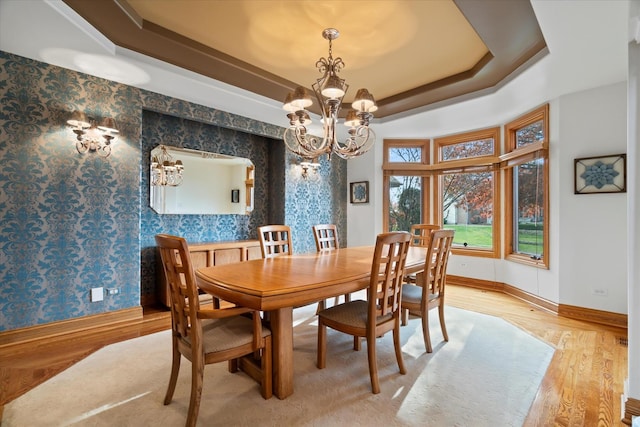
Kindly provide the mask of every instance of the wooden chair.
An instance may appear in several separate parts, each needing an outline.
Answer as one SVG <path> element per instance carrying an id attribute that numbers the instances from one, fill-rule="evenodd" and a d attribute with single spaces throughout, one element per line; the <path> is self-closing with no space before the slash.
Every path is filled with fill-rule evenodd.
<path id="1" fill-rule="evenodd" d="M 425 248 L 429 247 L 431 236 L 431 231 L 436 230 L 442 228 L 438 225 L 434 224 L 415 224 L 411 226 L 410 235 L 411 233 L 411 239 L 410 246 L 426 247 Z M 416 276 L 422 272 L 420 271 L 405 275 L 405 283 L 409 283 L 416 284 Z"/>
<path id="2" fill-rule="evenodd" d="M 426 256 L 424 273 L 417 275 L 417 285 L 407 285 L 403 287 L 402 304 L 402 324 L 407 325 L 409 312 L 419 315 L 422 319 L 422 327 L 425 346 L 428 353 L 432 352 L 429 330 L 429 310 L 437 307 L 439 312 L 439 318 L 444 340 L 449 341 L 445 323 L 444 312 L 444 304 L 447 264 L 454 236 L 454 230 L 431 230 L 430 243 Z"/>
<path id="3" fill-rule="evenodd" d="M 318 317 L 318 343 L 317 366 L 320 370 L 325 367 L 326 353 L 326 328 L 329 327 L 338 331 L 354 336 L 354 349 L 358 350 L 360 346 L 360 338 L 365 336 L 367 344 L 369 368 L 372 390 L 374 394 L 380 393 L 376 355 L 376 338 L 392 330 L 397 362 L 401 374 L 406 374 L 400 343 L 400 317 L 402 282 L 410 237 L 408 232 L 392 232 L 378 235 L 377 237 L 367 295 L 368 301 L 358 300 L 348 302 L 320 311 Z"/>
<path id="4" fill-rule="evenodd" d="M 271 258 L 283 255 L 293 255 L 293 250 L 290 227 L 285 225 L 266 225 L 264 226 L 258 227 L 258 234 L 263 258 Z"/>
<path id="5" fill-rule="evenodd" d="M 312 227 L 314 233 L 314 237 L 317 251 L 319 252 L 327 250 L 333 250 L 339 248 L 339 242 L 336 225 L 332 224 L 319 224 Z"/>
<path id="6" fill-rule="evenodd" d="M 435 224 L 415 224 L 411 226 L 410 235 L 411 233 L 411 246 L 428 247 L 430 242 L 431 236 L 431 231 L 440 229 L 441 227 Z"/>
<path id="7" fill-rule="evenodd" d="M 195 276 L 186 241 L 181 237 L 159 234 L 154 238 L 160 250 L 163 266 L 170 289 L 172 324 L 172 365 L 169 383 L 164 401 L 165 406 L 171 402 L 175 390 L 182 355 L 191 362 L 192 369 L 191 382 L 191 393 L 186 425 L 195 426 L 197 420 L 203 383 L 204 365 L 228 360 L 230 372 L 236 372 L 239 366 L 261 384 L 261 394 L 266 400 L 272 396 L 272 339 L 270 330 L 262 326 L 259 312 L 243 307 L 233 307 L 221 309 L 201 310 Z"/>
<path id="8" fill-rule="evenodd" d="M 336 225 L 332 224 L 320 224 L 312 226 L 316 247 L 318 252 L 329 251 L 339 249 L 339 242 Z M 326 301 L 321 301 L 318 305 L 317 313 L 325 308 L 326 304 Z M 344 294 L 345 302 L 350 301 L 350 294 Z M 337 305 L 339 301 L 339 297 L 335 297 L 334 301 L 334 305 Z"/>

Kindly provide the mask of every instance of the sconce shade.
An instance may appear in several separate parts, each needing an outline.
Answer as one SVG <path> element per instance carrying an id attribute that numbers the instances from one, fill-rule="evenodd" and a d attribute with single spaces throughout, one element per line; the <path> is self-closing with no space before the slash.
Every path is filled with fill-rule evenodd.
<path id="1" fill-rule="evenodd" d="M 359 89 L 356 94 L 355 98 L 351 106 L 356 110 L 362 112 L 375 112 L 378 108 L 373 97 L 367 89 Z"/>
<path id="2" fill-rule="evenodd" d="M 321 91 L 322 95 L 330 99 L 335 99 L 342 98 L 345 93 L 343 81 L 335 75 L 331 75 L 327 80 L 324 86 Z"/>
<path id="3" fill-rule="evenodd" d="M 311 98 L 304 87 L 297 87 L 293 94 L 291 104 L 295 111 L 304 109 L 312 105 L 313 102 Z"/>
<path id="4" fill-rule="evenodd" d="M 67 120 L 67 124 L 73 127 L 84 129 L 88 128 L 91 126 L 87 117 L 85 113 L 77 110 L 73 112 L 71 117 Z"/>
<path id="5" fill-rule="evenodd" d="M 115 134 L 120 133 L 117 129 L 115 120 L 110 117 L 106 117 L 102 122 L 100 126 L 98 126 L 98 129 L 104 132 L 109 132 Z"/>
<path id="6" fill-rule="evenodd" d="M 352 127 L 357 127 L 360 123 L 360 119 L 357 114 L 358 113 L 354 110 L 350 110 L 347 114 L 345 121 L 345 126 Z"/>
<path id="7" fill-rule="evenodd" d="M 286 111 L 292 113 L 296 111 L 296 108 L 292 105 L 293 99 L 293 92 L 290 92 L 285 99 L 284 103 L 282 108 Z"/>

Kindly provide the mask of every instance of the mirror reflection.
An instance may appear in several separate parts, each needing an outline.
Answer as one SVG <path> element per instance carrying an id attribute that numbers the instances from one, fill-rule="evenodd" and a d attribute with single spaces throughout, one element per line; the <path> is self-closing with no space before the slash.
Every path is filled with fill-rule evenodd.
<path id="1" fill-rule="evenodd" d="M 182 148 L 160 145 L 151 150 L 150 191 L 150 207 L 159 214 L 249 214 L 253 209 L 254 165 L 249 159 Z M 178 169 L 180 174 L 180 180 L 170 178 L 176 174 Z"/>

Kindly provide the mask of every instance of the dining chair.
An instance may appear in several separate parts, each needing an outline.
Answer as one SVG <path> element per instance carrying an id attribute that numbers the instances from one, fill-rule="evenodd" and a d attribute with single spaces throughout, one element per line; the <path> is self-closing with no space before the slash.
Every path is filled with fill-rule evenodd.
<path id="1" fill-rule="evenodd" d="M 439 319 L 444 341 L 449 341 L 445 323 L 444 310 L 446 275 L 448 260 L 454 236 L 454 230 L 431 230 L 430 243 L 426 255 L 424 272 L 417 275 L 417 285 L 408 284 L 403 286 L 402 303 L 402 324 L 407 325 L 409 312 L 421 316 L 424 342 L 427 353 L 432 352 L 429 330 L 429 310 L 437 307 L 439 312 Z"/>
<path id="2" fill-rule="evenodd" d="M 434 224 L 413 224 L 410 229 L 411 239 L 410 245 L 412 246 L 423 247 L 427 248 L 429 245 L 431 237 L 431 231 L 436 230 L 442 228 L 438 225 Z M 405 278 L 405 283 L 409 283 L 416 284 L 416 276 L 423 271 L 416 271 L 406 275 Z"/>
<path id="3" fill-rule="evenodd" d="M 339 248 L 339 242 L 337 230 L 337 226 L 334 224 L 317 224 L 312 227 L 316 246 L 317 252 L 322 252 L 335 250 Z M 324 300 L 318 303 L 317 313 L 326 307 L 326 301 Z M 345 302 L 350 301 L 350 294 L 344 294 Z M 334 300 L 334 305 L 339 304 L 339 298 L 337 295 Z"/>
<path id="4" fill-rule="evenodd" d="M 431 231 L 441 229 L 440 225 L 434 224 L 413 224 L 410 229 L 411 239 L 411 246 L 428 247 L 431 237 Z"/>
<path id="5" fill-rule="evenodd" d="M 192 367 L 190 400 L 186 422 L 186 426 L 195 426 L 197 420 L 203 383 L 204 365 L 227 361 L 229 372 L 236 372 L 239 367 L 261 384 L 261 394 L 264 399 L 269 399 L 272 395 L 272 342 L 271 331 L 262 324 L 258 311 L 238 306 L 219 309 L 201 309 L 199 301 L 195 275 L 186 240 L 181 237 L 164 234 L 157 234 L 155 239 L 160 252 L 165 275 L 170 287 L 172 330 L 172 365 L 169 383 L 163 405 L 168 405 L 172 400 L 176 385 L 182 356 L 190 361 Z"/>
<path id="6" fill-rule="evenodd" d="M 408 232 L 390 232 L 377 235 L 370 276 L 367 291 L 367 301 L 360 299 L 343 303 L 320 311 L 318 315 L 318 342 L 317 365 L 319 369 L 325 368 L 326 358 L 326 327 L 354 336 L 354 350 L 359 350 L 361 337 L 366 338 L 371 386 L 373 394 L 378 394 L 380 390 L 378 375 L 376 353 L 376 338 L 382 336 L 389 331 L 393 331 L 393 336 L 396 358 L 401 375 L 406 373 L 400 343 L 400 317 L 402 282 L 410 238 Z"/>
<path id="7" fill-rule="evenodd" d="M 271 258 L 283 255 L 293 255 L 293 250 L 290 227 L 286 225 L 266 225 L 264 226 L 258 227 L 258 234 L 263 258 Z"/>

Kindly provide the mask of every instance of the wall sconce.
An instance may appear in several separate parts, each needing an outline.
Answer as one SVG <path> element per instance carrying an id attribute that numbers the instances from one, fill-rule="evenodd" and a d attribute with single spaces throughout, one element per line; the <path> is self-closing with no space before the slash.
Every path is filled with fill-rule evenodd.
<path id="1" fill-rule="evenodd" d="M 95 152 L 102 157 L 108 157 L 111 152 L 111 143 L 116 137 L 119 132 L 116 128 L 116 124 L 114 119 L 109 117 L 103 119 L 103 121 L 97 127 L 95 121 L 88 119 L 84 112 L 75 111 L 67 122 L 76 136 L 76 147 L 78 152 L 83 154 L 88 151 Z"/>
<path id="2" fill-rule="evenodd" d="M 313 158 L 315 159 L 306 159 L 300 163 L 300 164 L 302 168 L 302 174 L 301 174 L 304 179 L 307 179 L 309 174 L 309 169 L 313 170 L 313 172 L 317 173 L 318 168 L 320 167 L 320 163 L 317 162 L 317 158 Z"/>

